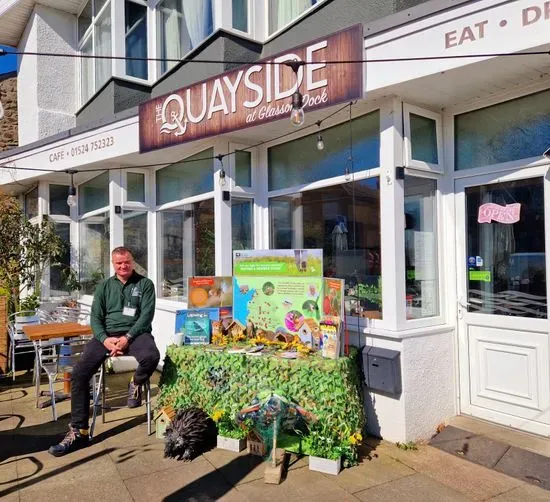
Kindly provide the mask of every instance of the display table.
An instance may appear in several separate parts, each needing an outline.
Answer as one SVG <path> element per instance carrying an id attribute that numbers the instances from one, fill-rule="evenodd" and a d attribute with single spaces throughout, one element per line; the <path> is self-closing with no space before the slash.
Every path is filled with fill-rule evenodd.
<path id="1" fill-rule="evenodd" d="M 170 405 L 175 409 L 197 406 L 211 415 L 215 409 L 225 409 L 234 416 L 256 396 L 259 391 L 268 389 L 282 393 L 316 416 L 318 420 L 326 422 L 336 434 L 344 440 L 364 426 L 364 412 L 361 394 L 360 374 L 357 349 L 351 348 L 349 356 L 335 360 L 322 358 L 319 353 L 292 360 L 270 355 L 259 356 L 208 351 L 212 346 L 187 346 L 177 347 L 173 345 L 168 347 L 160 386 L 159 407 Z"/>

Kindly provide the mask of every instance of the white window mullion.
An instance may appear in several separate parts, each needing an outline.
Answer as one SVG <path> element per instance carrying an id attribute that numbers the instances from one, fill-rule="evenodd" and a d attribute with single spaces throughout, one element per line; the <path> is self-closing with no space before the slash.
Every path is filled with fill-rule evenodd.
<path id="1" fill-rule="evenodd" d="M 125 47 L 125 3 L 123 0 L 119 0 L 111 3 L 111 15 L 112 19 L 111 32 L 112 54 L 118 56 L 125 56 L 126 52 Z M 124 77 L 126 74 L 126 61 L 123 59 L 112 59 L 112 74 L 117 77 Z"/>
<path id="2" fill-rule="evenodd" d="M 214 217 L 215 239 L 215 267 L 216 275 L 232 275 L 232 230 L 231 207 L 231 200 L 227 201 L 223 201 L 223 192 L 227 192 L 231 193 L 231 181 L 227 176 L 225 185 L 221 186 L 219 182 L 219 175 L 221 168 L 221 164 L 216 158 L 214 161 Z M 214 156 L 227 153 L 227 144 L 219 140 L 214 146 Z M 223 160 L 223 167 L 227 174 L 230 171 L 229 160 L 226 156 Z"/>
<path id="3" fill-rule="evenodd" d="M 401 101 L 392 98 L 383 105 L 380 110 L 380 197 L 381 245 L 382 257 L 381 261 L 383 319 L 376 324 L 382 328 L 395 331 L 405 327 L 405 249 L 404 230 L 405 226 L 404 207 L 404 181 L 395 179 L 396 166 L 402 165 L 402 140 L 403 134 L 401 120 Z"/>
<path id="4" fill-rule="evenodd" d="M 116 213 L 116 206 L 122 207 L 122 182 L 120 170 L 109 170 L 109 194 L 110 238 L 110 249 L 124 245 L 123 222 L 122 213 Z M 111 269 L 110 274 L 112 275 L 114 271 L 111 263 Z"/>

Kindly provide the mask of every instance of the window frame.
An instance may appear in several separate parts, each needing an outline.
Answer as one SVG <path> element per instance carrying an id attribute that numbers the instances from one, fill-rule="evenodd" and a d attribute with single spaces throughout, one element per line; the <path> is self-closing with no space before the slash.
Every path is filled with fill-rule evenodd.
<path id="1" fill-rule="evenodd" d="M 115 46 L 113 32 L 115 31 L 113 11 L 113 2 L 110 0 L 105 0 L 104 4 L 96 14 L 95 10 L 95 1 L 91 0 L 92 14 L 90 25 L 84 32 L 81 38 L 79 38 L 78 27 L 78 20 L 82 14 L 88 2 L 85 2 L 82 8 L 77 15 L 76 26 L 75 25 L 77 44 L 78 56 L 83 55 L 82 48 L 91 38 L 92 46 L 92 55 L 96 55 L 95 38 L 95 33 L 97 20 L 109 9 L 111 22 L 111 54 Z M 93 76 L 92 87 L 92 91 L 89 96 L 85 98 L 82 94 L 82 76 L 83 64 L 87 59 L 79 57 L 78 70 L 78 94 L 80 107 L 82 107 L 91 100 L 96 93 L 107 83 L 105 81 L 101 86 L 97 86 L 96 81 L 96 58 L 91 58 L 91 64 Z M 113 65 L 111 61 L 111 77 L 113 74 Z"/>
<path id="2" fill-rule="evenodd" d="M 295 18 L 287 23 L 287 24 L 270 33 L 270 24 L 271 4 L 270 0 L 265 0 L 265 13 L 264 17 L 265 27 L 265 36 L 264 38 L 266 42 L 278 36 L 283 32 L 289 27 L 296 23 L 303 18 L 308 15 L 315 9 L 319 8 L 320 5 L 324 4 L 326 0 L 317 0 L 315 4 L 312 5 Z"/>
<path id="3" fill-rule="evenodd" d="M 403 125 L 404 129 L 403 140 L 403 155 L 405 167 L 424 170 L 444 174 L 443 144 L 443 130 L 442 123 L 443 119 L 441 115 L 435 112 L 411 104 L 403 103 Z M 411 116 L 411 114 L 418 115 L 435 121 L 437 157 L 439 161 L 435 164 L 417 160 L 412 158 Z"/>
<path id="4" fill-rule="evenodd" d="M 269 191 L 267 175 L 268 171 L 268 149 L 289 142 L 289 139 L 281 139 L 267 144 L 263 150 L 265 167 L 265 194 L 266 206 L 263 218 L 254 219 L 255 234 L 262 230 L 257 227 L 265 225 L 263 245 L 266 249 L 270 249 L 270 223 L 269 202 L 272 197 L 287 196 L 338 185 L 348 182 L 345 174 L 322 179 L 314 182 L 297 185 L 290 187 Z M 382 150 L 382 131 L 384 120 L 384 108 L 379 105 L 367 104 L 368 105 L 352 112 L 352 121 L 375 111 L 379 111 L 379 128 L 378 132 L 380 153 L 378 166 L 372 168 L 354 172 L 350 175 L 352 182 L 378 177 L 380 185 L 380 210 L 382 214 L 382 203 L 384 178 L 382 165 L 383 161 Z M 363 333 L 365 329 L 372 328 L 384 329 L 385 319 L 369 319 L 357 316 L 345 315 L 345 321 L 348 326 L 356 327 L 359 333 Z M 349 119 L 341 119 L 341 120 L 333 122 L 318 130 L 314 134 L 322 133 L 326 129 L 348 123 Z M 311 131 L 305 131 L 301 134 L 292 135 L 292 141 L 312 135 Z M 383 226 L 381 224 L 381 257 L 383 261 L 384 253 L 382 243 Z M 381 309 L 384 310 L 384 302 Z"/>

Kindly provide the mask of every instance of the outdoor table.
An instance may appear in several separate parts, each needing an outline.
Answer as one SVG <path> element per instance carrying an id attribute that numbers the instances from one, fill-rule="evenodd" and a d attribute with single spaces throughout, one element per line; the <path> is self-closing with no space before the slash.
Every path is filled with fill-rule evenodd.
<path id="1" fill-rule="evenodd" d="M 88 325 L 82 325 L 76 322 L 65 322 L 61 323 L 52 323 L 28 325 L 22 327 L 24 333 L 33 343 L 35 351 L 35 385 L 37 401 L 40 391 L 40 369 L 39 352 L 40 344 L 57 338 L 69 339 L 72 338 L 84 337 L 92 335 L 92 328 Z M 70 374 L 64 373 L 64 393 L 56 397 L 56 401 L 67 399 L 70 395 Z M 44 406 L 50 403 L 48 401 Z"/>

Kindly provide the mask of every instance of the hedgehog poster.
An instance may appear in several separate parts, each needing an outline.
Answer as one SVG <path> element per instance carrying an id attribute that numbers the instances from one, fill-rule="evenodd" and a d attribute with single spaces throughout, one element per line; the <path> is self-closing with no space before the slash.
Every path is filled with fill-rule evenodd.
<path id="1" fill-rule="evenodd" d="M 307 319 L 309 325 L 320 322 L 323 280 L 321 277 L 290 278 L 280 277 L 234 277 L 234 283 L 233 318 L 245 326 L 249 320 L 253 322 L 254 328 L 275 333 L 281 332 L 298 335 Z"/>

